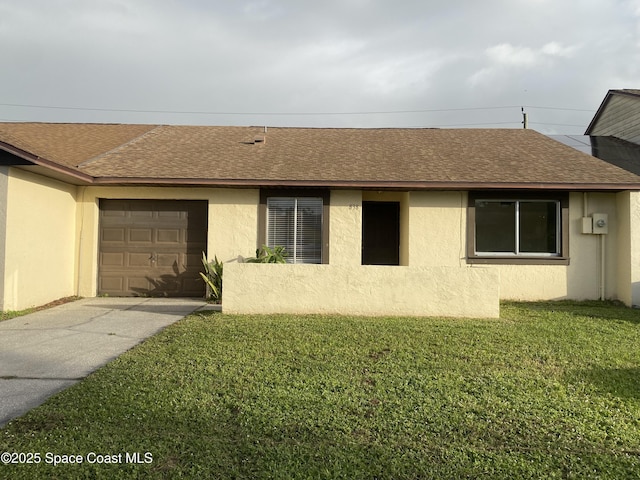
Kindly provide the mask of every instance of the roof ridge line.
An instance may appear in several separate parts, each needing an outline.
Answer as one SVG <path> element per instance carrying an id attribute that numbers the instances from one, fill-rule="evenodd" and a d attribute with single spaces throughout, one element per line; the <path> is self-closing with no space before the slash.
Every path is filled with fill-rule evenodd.
<path id="1" fill-rule="evenodd" d="M 95 156 L 82 162 L 75 167 L 79 169 L 100 160 L 106 156 L 135 142 L 147 135 L 163 127 L 165 125 L 156 125 L 150 129 L 124 143 L 119 145 L 112 149 Z"/>

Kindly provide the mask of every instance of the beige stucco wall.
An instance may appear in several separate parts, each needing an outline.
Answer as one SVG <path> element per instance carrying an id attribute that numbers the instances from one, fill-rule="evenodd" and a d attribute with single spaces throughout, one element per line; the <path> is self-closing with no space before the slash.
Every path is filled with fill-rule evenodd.
<path id="1" fill-rule="evenodd" d="M 8 180 L 10 167 L 6 166 L 0 166 L 0 311 L 2 311 L 5 303 L 4 298 L 5 291 L 4 287 L 5 275 L 5 264 L 6 222 L 8 191 Z"/>
<path id="2" fill-rule="evenodd" d="M 331 192 L 330 201 L 329 228 L 329 263 L 333 265 L 342 265 L 347 266 L 360 265 L 362 253 L 362 217 L 361 213 L 362 199 L 362 192 L 349 190 L 335 190 Z"/>
<path id="3" fill-rule="evenodd" d="M 571 193 L 569 203 L 569 251 L 571 260 L 569 265 L 487 265 L 499 273 L 501 299 L 524 300 L 563 299 L 596 299 L 600 297 L 600 262 L 601 240 L 599 236 L 581 234 L 582 216 L 598 213 L 608 213 L 610 228 L 605 240 L 605 298 L 619 298 L 618 263 L 618 233 L 619 227 L 617 218 L 618 200 L 616 194 L 587 193 L 586 211 L 584 193 Z M 466 266 L 466 247 L 467 225 L 466 208 L 468 200 L 467 192 L 409 192 L 409 207 L 408 253 L 410 266 Z M 640 218 L 635 222 L 640 227 Z"/>
<path id="4" fill-rule="evenodd" d="M 207 253 L 209 258 L 217 257 L 224 262 L 235 262 L 240 257 L 249 257 L 255 254 L 257 238 L 259 191 L 254 189 L 227 189 L 186 187 L 182 188 L 143 187 L 82 187 L 78 193 L 80 234 L 78 290 L 80 296 L 95 296 L 97 291 L 99 204 L 99 198 L 156 199 L 206 200 L 208 204 L 208 215 L 209 231 Z"/>
<path id="5" fill-rule="evenodd" d="M 619 293 L 618 298 L 628 305 L 640 305 L 640 192 L 627 192 L 617 194 L 617 216 L 619 224 L 618 228 L 617 253 L 617 282 Z"/>
<path id="6" fill-rule="evenodd" d="M 634 305 L 640 305 L 640 191 L 629 192 L 629 201 L 630 209 L 629 214 L 630 222 L 630 226 L 628 234 L 630 236 L 629 247 L 630 280 L 624 279 L 625 284 L 630 285 L 630 290 L 631 294 L 629 298 L 625 300 L 629 306 Z"/>
<path id="7" fill-rule="evenodd" d="M 502 299 L 521 300 L 600 299 L 601 239 L 599 235 L 582 234 L 582 217 L 598 213 L 607 213 L 609 217 L 609 233 L 605 239 L 605 298 L 618 298 L 617 259 L 617 251 L 618 225 L 616 211 L 617 202 L 615 194 L 597 193 L 587 193 L 587 210 L 584 212 L 584 195 L 580 193 L 571 193 L 569 205 L 569 245 L 570 265 L 497 265 L 491 266 L 500 272 L 501 294 Z"/>
<path id="8" fill-rule="evenodd" d="M 570 265 L 507 265 L 471 266 L 466 264 L 467 192 L 385 192 L 346 190 L 333 190 L 331 194 L 329 220 L 329 266 L 344 267 L 348 270 L 332 270 L 332 274 L 343 275 L 346 283 L 349 276 L 365 272 L 361 267 L 362 201 L 399 201 L 401 206 L 401 265 L 410 267 L 408 275 L 402 267 L 379 267 L 396 282 L 402 282 L 398 288 L 408 290 L 423 287 L 406 282 L 418 282 L 422 277 L 412 269 L 438 267 L 429 274 L 435 275 L 440 267 L 468 270 L 464 275 L 474 275 L 474 270 L 491 271 L 490 278 L 502 298 L 526 300 L 600 298 L 601 237 L 581 234 L 581 217 L 595 213 L 608 213 L 610 228 L 605 240 L 605 297 L 622 299 L 627 303 L 640 303 L 640 192 L 625 192 L 618 194 L 588 193 L 586 212 L 583 193 L 570 194 Z M 208 253 L 230 264 L 254 254 L 258 239 L 259 189 L 101 187 L 76 187 L 12 168 L 7 181 L 7 227 L 3 281 L 4 309 L 24 308 L 69 295 L 94 296 L 97 291 L 99 198 L 185 199 L 206 200 L 209 206 L 209 228 Z M 451 295 L 465 295 L 463 285 L 447 282 Z M 329 279 L 321 267 L 317 272 L 318 280 L 334 285 L 341 285 Z M 43 274 L 39 260 L 44 254 L 52 266 Z M 390 284 L 373 269 L 371 278 Z M 315 269 L 301 265 L 307 278 Z M 339 293 L 340 301 L 352 300 Z M 377 291 L 372 287 L 371 296 L 377 296 Z"/>
<path id="9" fill-rule="evenodd" d="M 631 192 L 622 192 L 617 195 L 617 210 L 618 224 L 620 233 L 617 244 L 617 282 L 619 286 L 619 290 L 618 295 L 620 300 L 629 305 L 633 304 L 632 299 L 632 261 L 633 253 L 631 247 L 632 228 L 631 221 Z M 630 232 L 625 236 L 624 231 Z"/>
<path id="10" fill-rule="evenodd" d="M 608 213 L 610 228 L 605 240 L 605 298 L 620 298 L 620 287 L 625 284 L 619 280 L 618 242 L 620 225 L 617 216 L 619 198 L 616 194 L 598 193 L 587 193 L 586 210 L 584 193 L 571 193 L 569 204 L 569 251 L 571 259 L 569 265 L 504 265 L 472 266 L 466 264 L 467 206 L 467 192 L 379 192 L 344 190 L 331 191 L 330 224 L 330 264 L 337 266 L 359 266 L 361 258 L 362 213 L 361 209 L 362 201 L 399 201 L 401 206 L 401 265 L 416 267 L 463 267 L 468 269 L 487 268 L 495 271 L 501 299 L 520 300 L 565 299 L 596 299 L 600 297 L 601 236 L 581 234 L 582 217 L 597 213 Z M 640 230 L 640 218 L 635 222 Z M 247 231 L 245 237 L 250 238 L 251 232 Z M 635 274 L 640 276 L 640 265 Z M 640 288 L 640 282 L 636 281 L 636 288 Z"/>
<path id="11" fill-rule="evenodd" d="M 212 189 L 209 198 L 209 256 L 217 255 L 219 259 L 225 262 L 236 261 L 241 257 L 254 257 L 257 246 L 259 190 Z"/>
<path id="12" fill-rule="evenodd" d="M 16 168 L 10 168 L 8 172 L 7 189 L 5 254 L 2 303 L 0 310 L 19 310 L 48 303 L 53 300 L 75 294 L 76 250 L 77 243 L 76 230 L 76 187 Z"/>
<path id="13" fill-rule="evenodd" d="M 236 263 L 225 266 L 223 302 L 223 313 L 312 313 L 379 316 L 385 315 L 438 316 L 489 318 L 499 317 L 499 297 L 498 276 L 495 270 L 484 268 L 438 267 L 305 265 L 248 264 Z"/>
<path id="14" fill-rule="evenodd" d="M 408 246 L 409 266 L 462 266 L 466 264 L 466 214 L 467 192 L 410 192 L 408 215 Z"/>

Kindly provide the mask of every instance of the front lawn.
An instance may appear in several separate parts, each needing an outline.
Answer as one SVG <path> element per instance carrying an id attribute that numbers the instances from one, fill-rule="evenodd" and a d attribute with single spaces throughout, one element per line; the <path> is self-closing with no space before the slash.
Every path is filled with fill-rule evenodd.
<path id="1" fill-rule="evenodd" d="M 123 356 L 83 381 L 1 430 L 0 451 L 40 453 L 40 464 L 0 466 L 0 475 L 9 478 L 324 478 L 328 479 L 503 478 L 640 478 L 640 312 L 608 303 L 505 304 L 499 320 L 337 317 L 333 316 L 233 316 L 209 312 L 191 315 Z M 82 464 L 50 465 L 54 455 L 81 455 Z M 118 463 L 88 463 L 110 460 Z"/>

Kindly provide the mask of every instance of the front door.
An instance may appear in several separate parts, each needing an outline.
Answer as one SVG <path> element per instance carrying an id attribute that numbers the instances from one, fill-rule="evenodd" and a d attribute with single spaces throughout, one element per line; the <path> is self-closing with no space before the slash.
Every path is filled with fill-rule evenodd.
<path id="1" fill-rule="evenodd" d="M 400 237 L 400 202 L 373 202 L 365 201 L 362 205 L 362 265 L 399 265 Z"/>

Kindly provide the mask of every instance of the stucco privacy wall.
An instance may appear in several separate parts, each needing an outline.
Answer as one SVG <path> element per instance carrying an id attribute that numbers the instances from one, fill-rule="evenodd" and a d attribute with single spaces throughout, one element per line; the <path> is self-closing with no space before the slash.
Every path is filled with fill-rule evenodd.
<path id="1" fill-rule="evenodd" d="M 3 310 L 18 310 L 47 303 L 53 300 L 75 294 L 75 273 L 77 240 L 76 231 L 76 187 L 58 181 L 16 168 L 9 168 L 6 189 L 7 193 L 6 212 L 6 235 L 4 243 L 3 303 L 0 307 Z"/>
<path id="2" fill-rule="evenodd" d="M 82 296 L 95 296 L 97 292 L 99 221 L 99 198 L 116 199 L 199 200 L 208 200 L 208 235 L 207 256 L 212 259 L 214 255 L 224 262 L 235 262 L 240 257 L 249 257 L 255 254 L 257 237 L 259 190 L 251 189 L 238 189 L 151 187 L 145 188 L 123 187 L 84 187 L 79 190 L 80 245 L 79 254 L 78 294 Z"/>
<path id="3" fill-rule="evenodd" d="M 223 309 L 224 313 L 312 313 L 379 316 L 385 315 L 439 316 L 494 318 L 499 316 L 499 299 L 498 274 L 495 270 L 484 268 L 383 266 L 291 265 L 236 263 L 225 265 Z"/>

